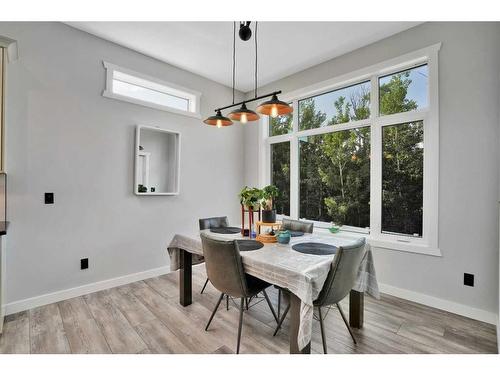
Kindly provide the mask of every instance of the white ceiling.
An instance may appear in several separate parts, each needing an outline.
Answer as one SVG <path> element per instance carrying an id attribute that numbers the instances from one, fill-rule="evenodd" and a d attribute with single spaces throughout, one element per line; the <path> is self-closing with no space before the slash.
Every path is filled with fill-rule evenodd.
<path id="1" fill-rule="evenodd" d="M 233 26 L 232 22 L 68 22 L 69 25 L 97 36 L 231 87 L 232 73 L 232 60 Z M 258 85 L 262 86 L 269 83 L 372 43 L 417 25 L 420 22 L 258 22 Z M 252 91 L 254 84 L 254 40 L 253 35 L 251 41 L 243 42 L 237 36 L 236 51 L 236 89 L 245 92 Z M 250 26 L 254 30 L 255 22 Z"/>

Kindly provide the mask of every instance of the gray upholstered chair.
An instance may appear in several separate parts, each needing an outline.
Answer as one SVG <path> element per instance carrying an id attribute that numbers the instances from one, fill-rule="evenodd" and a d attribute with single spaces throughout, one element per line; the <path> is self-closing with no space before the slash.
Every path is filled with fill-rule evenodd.
<path id="1" fill-rule="evenodd" d="M 295 220 L 284 218 L 282 220 L 281 230 L 300 231 L 306 233 L 313 233 L 314 223 L 299 220 Z M 278 304 L 277 313 L 279 318 L 281 312 L 281 308 L 282 290 L 278 286 Z"/>
<path id="2" fill-rule="evenodd" d="M 285 218 L 283 218 L 281 228 L 282 230 L 301 231 L 305 233 L 313 233 L 313 229 L 315 223 L 298 220 L 294 220 Z"/>
<path id="3" fill-rule="evenodd" d="M 199 229 L 201 230 L 213 228 L 226 227 L 229 225 L 227 216 L 224 216 L 220 217 L 215 217 L 205 218 L 199 219 Z M 201 291 L 200 294 L 204 294 L 203 293 L 209 281 L 209 278 L 207 278 Z M 229 301 L 227 301 L 228 305 Z"/>
<path id="4" fill-rule="evenodd" d="M 225 227 L 229 226 L 227 216 L 223 216 L 221 217 L 215 217 L 205 218 L 199 219 L 199 228 L 200 230 L 213 228 Z"/>
<path id="5" fill-rule="evenodd" d="M 237 241 L 224 241 L 213 239 L 202 232 L 201 236 L 206 268 L 207 274 L 214 287 L 219 290 L 221 294 L 206 326 L 205 330 L 208 330 L 210 324 L 224 296 L 228 295 L 234 298 L 240 298 L 240 311 L 236 354 L 238 354 L 240 345 L 244 306 L 245 300 L 252 297 L 256 296 L 259 292 L 263 293 L 266 300 L 276 321 L 278 320 L 274 310 L 265 289 L 271 285 L 264 281 L 245 273 L 241 259 Z"/>
<path id="6" fill-rule="evenodd" d="M 327 354 L 327 348 L 323 321 L 322 308 L 336 305 L 343 320 L 355 344 L 356 340 L 342 309 L 339 302 L 346 297 L 354 286 L 356 282 L 358 271 L 365 252 L 365 239 L 361 238 L 351 245 L 339 247 L 331 266 L 328 276 L 318 297 L 313 303 L 314 307 L 318 309 L 318 319 L 320 323 L 323 347 L 324 353 Z M 278 332 L 289 310 L 290 305 L 288 305 L 274 333 L 274 336 Z"/>

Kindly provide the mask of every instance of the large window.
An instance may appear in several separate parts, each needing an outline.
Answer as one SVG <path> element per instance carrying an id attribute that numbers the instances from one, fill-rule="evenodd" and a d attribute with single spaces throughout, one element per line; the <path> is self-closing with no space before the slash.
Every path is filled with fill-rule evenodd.
<path id="1" fill-rule="evenodd" d="M 191 90 L 151 77 L 146 76 L 140 73 L 131 71 L 108 63 L 104 63 L 107 72 L 106 83 L 106 89 L 103 93 L 104 96 L 150 107 L 196 117 L 199 117 L 199 106 L 200 94 Z"/>
<path id="2" fill-rule="evenodd" d="M 263 182 L 278 186 L 282 197 L 278 204 L 279 213 L 293 218 L 314 221 L 316 227 L 328 227 L 332 222 L 348 230 L 369 233 L 370 239 L 377 246 L 438 255 L 437 238 L 438 125 L 437 86 L 437 54 L 440 46 L 436 45 L 343 77 L 345 84 L 334 79 L 325 84 L 324 88 L 305 88 L 303 97 L 298 91 L 286 99 L 295 107 L 292 115 L 269 119 L 265 143 L 270 149 L 270 159 L 266 159 L 268 175 L 263 177 Z"/>

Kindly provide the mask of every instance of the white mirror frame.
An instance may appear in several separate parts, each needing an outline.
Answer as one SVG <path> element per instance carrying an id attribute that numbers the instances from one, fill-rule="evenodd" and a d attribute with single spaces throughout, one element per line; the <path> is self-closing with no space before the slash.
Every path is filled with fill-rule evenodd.
<path id="1" fill-rule="evenodd" d="M 167 195 L 165 196 L 179 195 L 180 189 L 180 166 L 181 144 L 181 133 L 176 131 L 169 130 L 154 126 L 137 125 L 136 130 L 134 160 L 134 194 L 140 196 L 156 196 Z M 175 135 L 176 137 L 176 146 L 175 155 L 176 159 L 175 162 L 176 166 L 175 181 L 175 187 L 174 191 L 170 192 L 151 192 L 141 193 L 138 191 L 139 175 L 139 168 L 138 161 L 140 152 L 139 148 L 140 142 L 140 134 L 142 129 L 145 129 L 157 131 Z"/>

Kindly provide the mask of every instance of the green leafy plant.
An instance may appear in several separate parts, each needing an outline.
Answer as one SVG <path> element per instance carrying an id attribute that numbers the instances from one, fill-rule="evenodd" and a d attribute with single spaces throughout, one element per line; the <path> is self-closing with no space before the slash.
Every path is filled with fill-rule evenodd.
<path id="1" fill-rule="evenodd" d="M 260 206 L 260 201 L 262 197 L 262 192 L 260 189 L 256 188 L 251 188 L 247 186 L 246 186 L 239 192 L 240 203 L 246 207 L 253 210 L 257 210 Z"/>
<path id="2" fill-rule="evenodd" d="M 273 185 L 268 185 L 262 189 L 261 200 L 261 205 L 264 210 L 272 210 L 274 207 L 274 201 L 279 195 L 279 191 L 277 187 Z"/>

